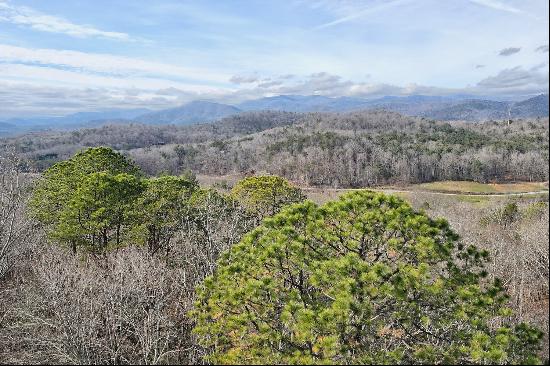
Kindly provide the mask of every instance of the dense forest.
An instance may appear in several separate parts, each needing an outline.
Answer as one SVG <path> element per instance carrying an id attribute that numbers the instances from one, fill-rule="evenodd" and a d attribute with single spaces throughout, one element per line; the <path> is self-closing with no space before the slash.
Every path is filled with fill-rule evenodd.
<path id="1" fill-rule="evenodd" d="M 282 176 L 298 184 L 315 186 L 350 187 L 365 187 L 386 184 L 401 184 L 448 180 L 471 180 L 481 182 L 506 181 L 547 181 L 549 173 L 548 167 L 549 127 L 548 118 L 477 122 L 441 122 L 383 111 L 370 111 L 343 113 L 298 113 L 261 111 L 245 113 L 229 117 L 215 123 L 187 126 L 165 125 L 154 126 L 137 124 L 108 126 L 67 132 L 46 132 L 29 134 L 2 140 L 4 147 L 12 148 L 40 171 L 86 147 L 104 145 L 116 149 L 134 160 L 146 174 L 155 175 L 162 173 L 175 174 L 191 171 L 197 174 L 220 175 L 239 173 L 262 172 Z"/>

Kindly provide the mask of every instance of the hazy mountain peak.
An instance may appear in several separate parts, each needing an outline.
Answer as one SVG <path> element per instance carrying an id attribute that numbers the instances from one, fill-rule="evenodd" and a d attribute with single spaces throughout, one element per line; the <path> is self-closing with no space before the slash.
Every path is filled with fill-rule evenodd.
<path id="1" fill-rule="evenodd" d="M 174 108 L 148 113 L 134 119 L 139 122 L 157 124 L 163 123 L 182 124 L 187 124 L 209 122 L 217 120 L 227 116 L 239 113 L 241 110 L 233 106 L 214 102 L 197 100 L 185 104 Z"/>

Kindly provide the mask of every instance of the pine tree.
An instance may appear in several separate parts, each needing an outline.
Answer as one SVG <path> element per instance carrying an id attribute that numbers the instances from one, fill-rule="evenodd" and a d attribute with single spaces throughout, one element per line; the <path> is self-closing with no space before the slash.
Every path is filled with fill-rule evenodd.
<path id="1" fill-rule="evenodd" d="M 207 362 L 227 364 L 437 364 L 538 363 L 537 354 L 543 332 L 524 324 L 512 326 L 505 321 L 510 312 L 506 307 L 507 297 L 500 282 L 487 280 L 484 268 L 489 254 L 472 246 L 463 246 L 444 219 L 434 220 L 416 211 L 398 197 L 358 190 L 320 207 L 309 201 L 292 205 L 273 217 L 267 219 L 221 257 L 217 269 L 198 289 L 196 308 L 190 315 L 196 320 L 195 332 L 208 353 Z"/>

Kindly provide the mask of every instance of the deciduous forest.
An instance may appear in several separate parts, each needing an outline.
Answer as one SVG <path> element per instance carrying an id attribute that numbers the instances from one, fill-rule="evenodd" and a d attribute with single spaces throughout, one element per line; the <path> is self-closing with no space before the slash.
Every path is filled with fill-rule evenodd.
<path id="1" fill-rule="evenodd" d="M 34 164 L 37 170 L 43 170 L 55 162 L 66 159 L 83 148 L 104 145 L 118 150 L 135 161 L 145 174 L 181 174 L 189 170 L 198 174 L 219 175 L 256 172 L 279 175 L 300 185 L 337 187 L 342 188 L 365 187 L 387 184 L 402 184 L 449 180 L 470 180 L 484 183 L 494 181 L 548 181 L 548 118 L 476 122 L 441 122 L 383 111 L 370 111 L 343 113 L 298 113 L 262 111 L 245 113 L 225 118 L 216 123 L 186 126 L 164 125 L 115 125 L 65 132 L 34 133 L 4 140 L 6 147 L 11 147 Z"/>

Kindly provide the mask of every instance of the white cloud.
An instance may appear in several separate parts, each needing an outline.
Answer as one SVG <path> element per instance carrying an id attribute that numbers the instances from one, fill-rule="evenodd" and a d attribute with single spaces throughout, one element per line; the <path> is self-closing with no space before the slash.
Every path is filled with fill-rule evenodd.
<path id="1" fill-rule="evenodd" d="M 528 69 L 518 66 L 500 71 L 497 75 L 486 78 L 480 81 L 477 85 L 479 87 L 486 90 L 502 91 L 515 92 L 527 89 L 537 89 L 541 90 L 548 89 L 548 64 L 543 64 Z"/>
<path id="2" fill-rule="evenodd" d="M 8 118 L 20 116 L 38 115 L 45 116 L 65 115 L 79 111 L 114 108 L 133 108 L 147 106 L 154 108 L 167 108 L 177 103 L 177 98 L 172 95 L 163 96 L 153 92 L 136 89 L 119 89 L 97 88 L 92 87 L 83 89 L 31 83 L 19 83 L 4 82 L 0 80 L 0 105 L 3 105 L 1 118 Z"/>
<path id="3" fill-rule="evenodd" d="M 388 95 L 403 96 L 418 94 L 429 95 L 447 95 L 460 93 L 484 96 L 507 96 L 532 95 L 548 91 L 548 63 L 527 69 L 520 67 L 503 70 L 496 75 L 482 79 L 476 86 L 461 88 L 445 88 L 415 84 L 398 85 L 372 82 L 354 82 L 326 72 L 312 74 L 302 78 L 297 76 L 291 79 L 260 83 L 237 89 L 211 88 L 146 79 L 135 79 L 127 80 L 118 78 L 89 75 L 80 75 L 72 71 L 54 70 L 24 65 L 18 65 L 21 69 L 13 69 L 11 65 L 0 65 L 0 103 L 3 107 L 0 113 L 0 119 L 16 116 L 41 115 L 62 115 L 87 110 L 145 107 L 155 109 L 168 108 L 199 99 L 216 101 L 224 103 L 237 103 L 244 100 L 283 94 L 320 95 L 332 97 L 347 96 L 365 98 L 374 98 Z M 75 78 L 80 86 L 61 83 L 58 80 L 65 80 Z M 3 77 L 8 72 L 15 76 L 13 80 Z"/>
<path id="4" fill-rule="evenodd" d="M 20 6 L 14 6 L 7 2 L 0 1 L 0 22 L 6 22 L 18 25 L 29 27 L 33 29 L 46 32 L 66 34 L 70 36 L 83 38 L 94 37 L 125 41 L 130 40 L 130 36 L 125 33 L 100 30 L 92 26 L 75 24 L 62 18 L 41 13 L 28 7 Z"/>
<path id="5" fill-rule="evenodd" d="M 203 68 L 185 67 L 146 61 L 138 59 L 107 54 L 88 53 L 76 51 L 48 49 L 26 48 L 0 44 L 0 62 L 32 64 L 41 65 L 51 68 L 70 68 L 81 73 L 98 73 L 122 77 L 138 77 L 167 78 L 195 80 L 204 83 L 212 82 L 219 83 L 226 83 L 229 77 L 225 74 L 219 73 Z"/>
<path id="6" fill-rule="evenodd" d="M 1 118 L 8 116 L 42 114 L 47 115 L 72 113 L 77 111 L 119 107 L 141 107 L 162 108 L 172 106 L 195 99 L 215 98 L 232 93 L 235 90 L 227 87 L 228 75 L 201 68 L 184 67 L 107 54 L 98 54 L 52 49 L 33 49 L 0 44 L 0 92 Z"/>
<path id="7" fill-rule="evenodd" d="M 76 88 L 96 87 L 101 88 L 138 88 L 146 90 L 153 90 L 172 87 L 184 88 L 199 93 L 211 92 L 222 88 L 188 82 L 187 83 L 145 76 L 134 76 L 128 77 L 124 76 L 96 74 L 70 70 L 65 70 L 56 68 L 19 64 L 4 64 L 0 63 L 0 80 L 42 83 L 43 85 L 62 86 Z"/>
<path id="8" fill-rule="evenodd" d="M 259 81 L 259 77 L 252 75 L 246 76 L 248 75 L 235 75 L 231 77 L 229 81 L 235 84 L 243 84 L 254 83 Z"/>

